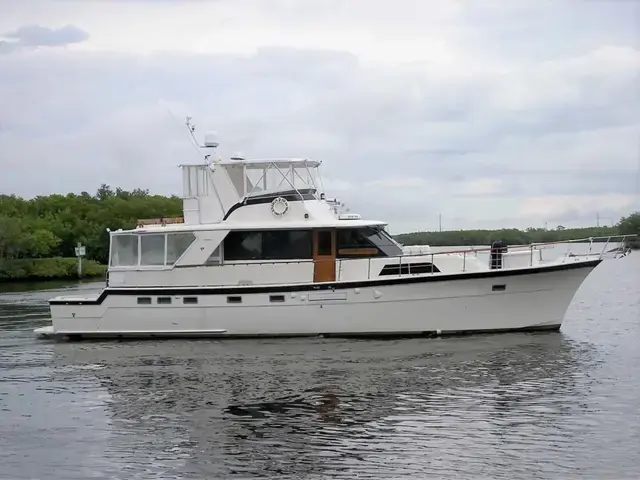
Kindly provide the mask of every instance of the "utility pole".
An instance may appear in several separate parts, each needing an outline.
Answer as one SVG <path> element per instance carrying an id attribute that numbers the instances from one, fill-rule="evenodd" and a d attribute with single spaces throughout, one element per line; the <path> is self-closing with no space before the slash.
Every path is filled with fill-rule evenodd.
<path id="1" fill-rule="evenodd" d="M 78 277 L 80 278 L 82 275 L 82 257 L 85 256 L 86 252 L 86 247 L 81 244 L 81 242 L 77 242 L 77 246 L 75 248 L 75 253 L 78 260 Z"/>
<path id="2" fill-rule="evenodd" d="M 439 216 L 439 232 L 442 232 L 442 216 L 440 211 Z"/>

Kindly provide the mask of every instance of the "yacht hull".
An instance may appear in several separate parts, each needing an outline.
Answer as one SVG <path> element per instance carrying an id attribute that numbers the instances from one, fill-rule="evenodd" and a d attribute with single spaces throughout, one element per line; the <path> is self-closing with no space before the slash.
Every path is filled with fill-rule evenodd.
<path id="1" fill-rule="evenodd" d="M 319 284 L 270 285 L 206 288 L 175 288 L 105 289 L 97 298 L 75 299 L 60 297 L 50 301 L 53 328 L 47 330 L 47 336 L 95 337 L 219 337 L 276 336 L 318 336 L 437 335 L 503 331 L 559 329 L 566 311 L 580 285 L 601 260 L 590 260 L 569 263 L 510 270 L 499 270 L 448 275 L 427 275 L 372 281 Z M 139 304 L 141 297 L 151 304 Z"/>

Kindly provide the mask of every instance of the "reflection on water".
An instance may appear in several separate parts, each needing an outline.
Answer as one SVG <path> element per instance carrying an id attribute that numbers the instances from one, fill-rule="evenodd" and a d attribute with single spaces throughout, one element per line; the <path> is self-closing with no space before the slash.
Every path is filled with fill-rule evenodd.
<path id="1" fill-rule="evenodd" d="M 328 478 L 637 478 L 640 467 L 639 353 L 636 347 L 640 332 L 638 289 L 639 255 L 602 264 L 586 282 L 573 303 L 561 333 L 511 334 L 439 339 L 410 339 L 385 341 L 312 339 L 268 340 L 191 340 L 60 343 L 33 340 L 29 330 L 46 323 L 46 300 L 53 292 L 0 295 L 0 478 L 24 479 L 119 478 Z"/>

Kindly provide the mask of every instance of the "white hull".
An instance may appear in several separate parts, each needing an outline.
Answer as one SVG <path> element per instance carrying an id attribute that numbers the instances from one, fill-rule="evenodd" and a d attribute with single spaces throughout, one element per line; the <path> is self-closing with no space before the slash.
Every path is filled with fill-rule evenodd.
<path id="1" fill-rule="evenodd" d="M 546 329 L 558 329 L 575 293 L 588 275 L 600 262 L 592 260 L 539 267 L 446 275 L 425 275 L 383 281 L 339 282 L 331 284 L 240 287 L 106 289 L 97 299 L 69 299 L 51 300 L 52 328 L 40 333 L 49 336 L 111 337 L 203 337 L 350 335 L 400 335 L 441 334 Z M 151 297 L 152 305 L 139 305 L 137 297 Z M 183 297 L 197 298 L 197 305 L 183 305 Z M 157 304 L 158 296 L 171 298 L 171 304 Z M 228 303 L 228 297 L 242 297 L 241 303 Z"/>

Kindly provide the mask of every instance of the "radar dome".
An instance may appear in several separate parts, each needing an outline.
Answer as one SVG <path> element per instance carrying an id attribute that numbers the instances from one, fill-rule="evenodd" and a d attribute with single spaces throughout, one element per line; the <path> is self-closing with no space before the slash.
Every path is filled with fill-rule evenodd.
<path id="1" fill-rule="evenodd" d="M 209 131 L 211 132 L 206 132 L 204 136 L 204 146 L 206 147 L 210 147 L 215 148 L 219 146 L 217 132 L 213 131 Z"/>

